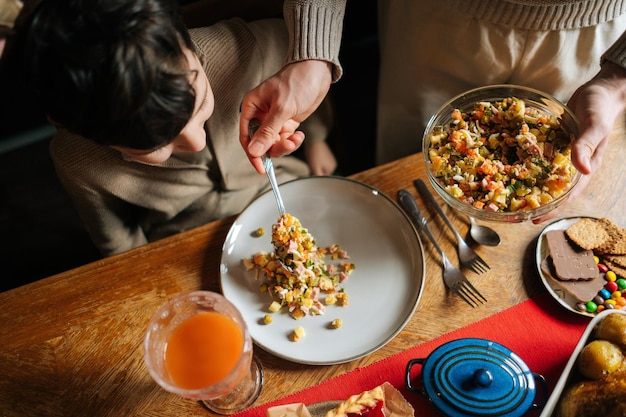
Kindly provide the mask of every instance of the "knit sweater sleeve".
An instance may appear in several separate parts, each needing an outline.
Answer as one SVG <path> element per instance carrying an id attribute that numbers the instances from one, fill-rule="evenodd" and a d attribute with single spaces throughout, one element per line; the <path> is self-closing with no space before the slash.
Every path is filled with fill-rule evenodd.
<path id="1" fill-rule="evenodd" d="M 289 47 L 286 59 L 286 64 L 309 59 L 315 59 L 327 61 L 333 63 L 333 72 L 332 81 L 335 82 L 340 79 L 343 71 L 338 58 L 342 34 L 346 0 L 285 0 L 283 10 L 284 17 L 289 34 Z"/>
<path id="2" fill-rule="evenodd" d="M 467 14 L 470 17 L 506 27 L 511 27 L 526 30 L 539 30 L 543 31 L 579 29 L 585 27 L 589 27 L 612 20 L 626 12 L 626 2 L 619 0 L 580 0 L 576 1 L 566 0 L 482 0 L 478 1 L 456 0 L 439 0 L 440 2 L 447 3 L 449 7 Z"/>
<path id="3" fill-rule="evenodd" d="M 607 61 L 607 60 L 616 64 L 622 67 L 622 68 L 626 68 L 626 32 L 624 32 L 616 42 L 603 54 L 602 58 L 602 62 Z"/>

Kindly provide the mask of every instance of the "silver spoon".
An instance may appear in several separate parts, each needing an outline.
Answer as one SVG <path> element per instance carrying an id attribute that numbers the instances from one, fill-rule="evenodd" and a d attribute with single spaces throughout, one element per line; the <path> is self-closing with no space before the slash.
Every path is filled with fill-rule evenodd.
<path id="1" fill-rule="evenodd" d="M 486 226 L 478 224 L 474 218 L 468 215 L 470 222 L 470 235 L 474 241 L 482 245 L 489 246 L 498 246 L 501 242 L 500 237 L 496 231 Z"/>

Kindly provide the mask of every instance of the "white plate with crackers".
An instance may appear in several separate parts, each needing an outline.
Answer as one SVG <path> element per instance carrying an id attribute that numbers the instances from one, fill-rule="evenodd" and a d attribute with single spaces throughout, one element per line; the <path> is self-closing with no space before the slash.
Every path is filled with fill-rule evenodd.
<path id="1" fill-rule="evenodd" d="M 587 301 L 592 301 L 604 287 L 606 283 L 605 274 L 599 271 L 595 263 L 594 256 L 600 256 L 603 262 L 620 277 L 624 277 L 626 270 L 613 261 L 625 258 L 626 230 L 614 224 L 608 219 L 598 219 L 590 217 L 571 217 L 558 220 L 546 226 L 539 236 L 536 251 L 536 262 L 539 275 L 545 287 L 557 302 L 567 309 L 577 314 L 593 317 L 599 312 L 590 312 L 584 307 Z"/>

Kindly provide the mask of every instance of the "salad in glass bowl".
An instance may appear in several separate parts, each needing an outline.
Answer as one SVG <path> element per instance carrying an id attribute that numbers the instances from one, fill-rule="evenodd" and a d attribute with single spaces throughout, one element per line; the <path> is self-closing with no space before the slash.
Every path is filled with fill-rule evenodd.
<path id="1" fill-rule="evenodd" d="M 452 207 L 476 219 L 491 221 L 518 222 L 529 220 L 544 215 L 566 201 L 581 175 L 571 163 L 571 141 L 578 135 L 578 122 L 574 114 L 554 97 L 540 91 L 516 85 L 492 85 L 471 90 L 447 101 L 429 121 L 423 137 L 423 153 L 430 182 L 437 193 Z"/>

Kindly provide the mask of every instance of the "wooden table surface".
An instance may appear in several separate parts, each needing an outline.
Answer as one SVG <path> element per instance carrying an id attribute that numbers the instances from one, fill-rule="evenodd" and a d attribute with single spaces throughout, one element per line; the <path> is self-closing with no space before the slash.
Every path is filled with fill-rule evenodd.
<path id="1" fill-rule="evenodd" d="M 143 363 L 142 342 L 147 323 L 156 309 L 168 299 L 185 292 L 200 289 L 219 291 L 219 263 L 222 245 L 234 218 L 227 218 L 184 233 L 17 288 L 0 294 L 0 416 L 126 416 L 137 415 L 160 416 L 203 416 L 212 415 L 197 403 L 166 392 L 152 380 Z M 369 364 L 513 306 L 544 289 L 538 277 L 534 260 L 536 240 L 544 225 L 522 224 L 491 225 L 502 235 L 503 243 L 497 248 L 477 247 L 477 251 L 491 266 L 490 272 L 478 275 L 467 270 L 467 275 L 488 299 L 489 303 L 473 309 L 455 296 L 447 293 L 442 281 L 439 257 L 430 243 L 423 238 L 427 275 L 423 295 L 416 311 L 404 329 L 384 347 L 360 359 L 347 363 L 329 366 L 312 366 L 287 362 L 257 348 L 256 352 L 264 365 L 266 382 L 257 404 L 273 400 L 346 372 Z M 619 127 L 605 155 L 603 167 L 594 175 L 591 184 L 559 217 L 585 215 L 609 218 L 626 228 L 626 165 L 624 159 L 626 140 Z M 444 250 L 456 262 L 453 237 L 444 227 L 443 223 L 423 202 L 412 183 L 415 178 L 426 179 L 422 155 L 418 154 L 354 175 L 350 177 L 377 188 L 395 200 L 398 189 L 407 189 L 416 197 Z M 469 228 L 465 217 L 457 216 L 445 205 L 445 209 L 463 236 Z"/>

